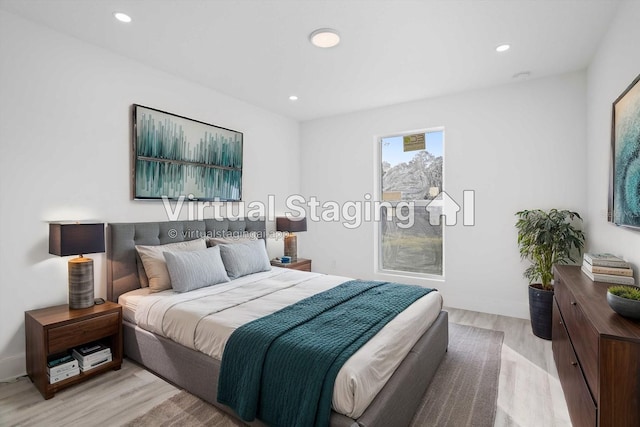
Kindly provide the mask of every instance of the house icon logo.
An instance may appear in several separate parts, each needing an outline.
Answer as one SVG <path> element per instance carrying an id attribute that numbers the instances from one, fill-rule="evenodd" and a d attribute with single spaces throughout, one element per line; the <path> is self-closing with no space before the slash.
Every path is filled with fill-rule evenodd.
<path id="1" fill-rule="evenodd" d="M 470 226 L 475 225 L 475 191 L 466 189 L 463 193 L 463 202 L 462 207 L 456 202 L 454 198 L 444 191 L 440 192 L 436 197 L 427 204 L 425 208 L 429 215 L 429 223 L 434 226 L 441 225 L 441 218 L 444 217 L 444 225 L 449 226 L 453 226 L 457 224 L 458 212 L 463 209 L 463 226 Z"/>

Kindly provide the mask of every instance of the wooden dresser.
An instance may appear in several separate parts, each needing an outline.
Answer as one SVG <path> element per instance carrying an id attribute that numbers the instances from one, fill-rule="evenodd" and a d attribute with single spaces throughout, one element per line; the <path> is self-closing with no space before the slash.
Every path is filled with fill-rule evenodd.
<path id="1" fill-rule="evenodd" d="M 572 266 L 555 266 L 554 271 L 555 291 L 553 313 L 552 346 L 555 361 L 573 425 L 577 427 L 590 426 L 611 427 L 640 426 L 640 322 L 629 320 L 613 312 L 606 300 L 607 289 L 611 284 L 592 281 L 581 272 L 580 267 Z"/>

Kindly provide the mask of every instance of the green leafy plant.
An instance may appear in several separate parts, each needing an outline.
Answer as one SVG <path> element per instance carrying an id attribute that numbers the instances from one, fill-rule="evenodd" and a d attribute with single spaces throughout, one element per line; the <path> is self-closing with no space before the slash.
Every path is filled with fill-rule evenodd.
<path id="1" fill-rule="evenodd" d="M 516 226 L 518 233 L 517 241 L 522 259 L 530 260 L 531 264 L 524 273 L 530 284 L 540 280 L 543 289 L 552 291 L 551 281 L 553 277 L 552 267 L 556 264 L 566 264 L 570 262 L 575 262 L 574 253 L 579 255 L 584 245 L 584 233 L 572 224 L 576 221 L 583 221 L 578 213 L 573 211 L 552 209 L 547 212 L 536 208 L 536 210 L 524 210 L 516 213 L 517 219 Z"/>
<path id="2" fill-rule="evenodd" d="M 633 286 L 618 285 L 614 286 L 608 288 L 608 292 L 614 295 L 624 298 L 629 299 L 636 300 L 640 301 L 640 288 Z"/>

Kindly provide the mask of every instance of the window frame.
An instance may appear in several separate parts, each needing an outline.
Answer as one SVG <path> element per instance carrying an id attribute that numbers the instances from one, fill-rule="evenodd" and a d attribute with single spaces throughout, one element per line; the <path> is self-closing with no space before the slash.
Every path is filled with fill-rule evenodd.
<path id="1" fill-rule="evenodd" d="M 382 140 L 386 138 L 399 137 L 420 133 L 425 133 L 442 132 L 442 187 L 439 191 L 443 192 L 445 187 L 446 153 L 446 135 L 444 126 L 437 126 L 413 130 L 387 133 L 373 136 L 375 147 L 374 154 L 374 193 L 372 198 L 375 203 L 383 203 L 382 199 Z M 382 221 L 381 214 L 377 213 L 380 217 L 380 221 L 373 221 L 374 227 L 374 273 L 394 277 L 404 277 L 440 281 L 444 281 L 446 273 L 446 225 L 442 227 L 442 275 L 387 269 L 383 268 L 382 252 Z M 427 206 L 429 202 L 418 200 L 414 202 L 414 207 Z M 395 208 L 400 201 L 385 201 L 384 203 L 389 203 Z"/>

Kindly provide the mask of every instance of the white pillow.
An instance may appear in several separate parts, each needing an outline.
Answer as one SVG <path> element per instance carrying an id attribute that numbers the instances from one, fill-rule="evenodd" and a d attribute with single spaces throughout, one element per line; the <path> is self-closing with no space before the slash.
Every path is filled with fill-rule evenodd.
<path id="1" fill-rule="evenodd" d="M 219 245 L 223 262 L 229 277 L 233 279 L 254 273 L 271 270 L 270 261 L 266 249 L 266 245 L 264 240 L 252 240 L 243 243 L 227 244 L 223 244 Z"/>
<path id="2" fill-rule="evenodd" d="M 193 251 L 171 252 L 164 252 L 167 267 L 171 280 L 173 290 L 179 292 L 185 292 L 229 281 L 225 268 L 221 258 L 219 246 L 202 250 Z"/>
<path id="3" fill-rule="evenodd" d="M 148 287 L 149 285 L 147 276 L 142 261 L 138 252 L 136 252 L 136 264 L 138 275 L 139 281 L 142 288 Z"/>
<path id="4" fill-rule="evenodd" d="M 155 245 L 151 246 L 143 245 L 136 245 L 135 247 L 141 259 L 148 280 L 149 286 L 152 292 L 157 292 L 171 288 L 171 281 L 164 256 L 162 252 L 192 251 L 202 249 L 206 249 L 206 244 L 204 239 L 197 239 L 189 241 L 160 245 Z"/>

